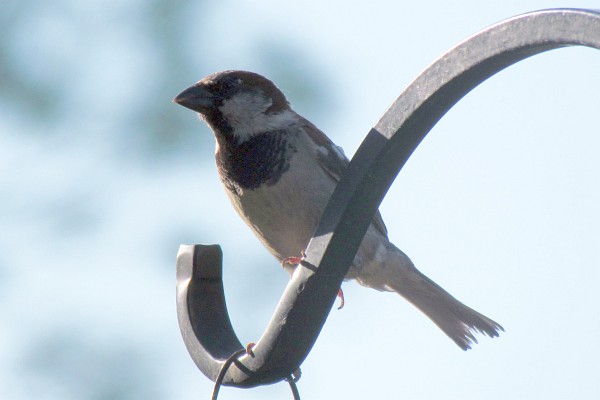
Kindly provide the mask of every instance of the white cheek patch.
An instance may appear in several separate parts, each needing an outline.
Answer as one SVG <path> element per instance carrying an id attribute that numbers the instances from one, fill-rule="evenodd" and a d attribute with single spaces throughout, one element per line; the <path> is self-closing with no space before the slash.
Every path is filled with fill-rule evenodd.
<path id="1" fill-rule="evenodd" d="M 229 99 L 224 101 L 222 106 L 219 109 L 223 116 L 232 127 L 234 135 L 243 141 L 248 139 L 257 134 L 288 127 L 298 119 L 297 115 L 289 109 L 277 114 L 265 114 L 266 110 L 272 105 L 272 100 L 255 93 L 240 93 Z"/>
<path id="2" fill-rule="evenodd" d="M 264 97 L 249 93 L 240 93 L 229 99 L 225 100 L 219 109 L 224 117 L 231 123 L 241 123 L 252 120 L 257 115 L 263 113 L 271 105 L 271 100 L 267 101 Z"/>

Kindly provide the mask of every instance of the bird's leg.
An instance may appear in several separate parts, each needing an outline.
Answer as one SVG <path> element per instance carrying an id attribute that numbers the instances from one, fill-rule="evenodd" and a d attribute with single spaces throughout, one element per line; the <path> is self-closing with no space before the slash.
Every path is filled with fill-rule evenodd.
<path id="1" fill-rule="evenodd" d="M 246 349 L 246 353 L 249 355 L 254 358 L 255 356 L 255 355 L 252 350 L 255 345 L 257 345 L 253 342 L 251 342 L 247 344 Z"/>
<path id="2" fill-rule="evenodd" d="M 294 266 L 299 265 L 306 256 L 305 251 L 306 250 L 301 250 L 301 256 L 299 257 L 295 256 L 283 258 L 281 262 L 281 266 L 285 269 L 286 264 L 292 265 Z M 293 269 L 289 271 L 290 275 L 290 280 L 292 276 L 294 269 Z"/>
<path id="3" fill-rule="evenodd" d="M 301 250 L 301 257 L 294 256 L 290 257 L 285 257 L 281 262 L 282 269 L 283 267 L 284 269 L 286 264 L 293 265 L 298 265 L 303 261 L 306 256 L 305 250 Z M 340 304 L 338 308 L 338 310 L 340 310 L 344 307 L 345 303 L 345 299 L 344 297 L 343 290 L 340 288 L 337 295 L 340 299 Z M 293 273 L 294 272 L 290 272 L 290 279 Z"/>
<path id="4" fill-rule="evenodd" d="M 282 269 L 283 267 L 284 269 L 286 264 L 293 265 L 299 265 L 303 260 L 306 257 L 305 250 L 301 250 L 301 256 L 299 257 L 295 256 L 289 257 L 284 258 L 281 262 Z"/>
<path id="5" fill-rule="evenodd" d="M 345 300 L 343 291 L 341 287 L 340 288 L 338 291 L 337 297 L 341 298 L 340 299 L 340 304 L 338 308 L 338 310 L 340 310 L 344 307 L 345 303 Z"/>

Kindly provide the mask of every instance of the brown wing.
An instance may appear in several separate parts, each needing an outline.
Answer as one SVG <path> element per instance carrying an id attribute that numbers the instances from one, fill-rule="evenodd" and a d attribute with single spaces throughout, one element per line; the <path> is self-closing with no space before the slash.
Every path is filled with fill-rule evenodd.
<path id="1" fill-rule="evenodd" d="M 324 151 L 318 151 L 317 156 L 317 160 L 325 172 L 337 183 L 341 179 L 341 175 L 348 165 L 349 161 L 345 155 L 342 148 L 336 145 L 321 131 L 308 120 L 302 119 L 304 131 L 313 139 L 316 144 L 322 147 Z M 383 221 L 381 214 L 378 210 L 373 219 L 373 224 L 383 235 L 387 237 L 387 229 Z"/>

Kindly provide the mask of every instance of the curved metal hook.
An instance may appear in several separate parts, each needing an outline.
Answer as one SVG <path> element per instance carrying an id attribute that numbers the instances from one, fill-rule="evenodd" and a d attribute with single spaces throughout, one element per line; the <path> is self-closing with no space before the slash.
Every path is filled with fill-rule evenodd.
<path id="1" fill-rule="evenodd" d="M 303 268 L 298 268 L 283 295 L 264 334 L 253 349 L 255 357 L 243 355 L 230 367 L 223 381 L 224 386 L 250 387 L 282 381 L 303 362 L 315 342 L 335 300 L 337 292 L 377 208 L 400 170 L 424 137 L 452 106 L 475 87 L 499 71 L 521 60 L 546 51 L 567 46 L 585 46 L 600 49 L 600 10 L 554 9 L 529 13 L 506 20 L 477 33 L 451 49 L 432 64 L 405 89 L 363 141 L 335 190 L 307 249 Z M 233 353 L 243 348 L 236 336 L 227 315 L 221 279 L 221 251 L 213 246 L 182 246 L 178 257 L 177 272 L 177 304 L 180 327 L 188 350 L 201 371 L 213 381 L 224 362 Z"/>

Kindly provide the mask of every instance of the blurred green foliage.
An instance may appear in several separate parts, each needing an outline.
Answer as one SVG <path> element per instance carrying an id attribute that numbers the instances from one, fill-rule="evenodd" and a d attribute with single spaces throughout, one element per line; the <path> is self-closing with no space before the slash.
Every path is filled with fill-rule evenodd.
<path id="1" fill-rule="evenodd" d="M 165 253 L 156 258 L 162 272 L 167 259 L 171 261 L 181 236 L 176 233 L 180 225 L 164 226 L 148 220 L 126 226 L 128 232 L 115 237 L 115 226 L 123 226 L 119 219 L 136 214 L 127 207 L 161 200 L 148 199 L 142 183 L 136 187 L 131 180 L 161 181 L 153 176 L 158 167 L 179 163 L 186 169 L 186 161 L 206 153 L 195 146 L 215 146 L 207 129 L 189 111 L 170 103 L 177 93 L 221 65 L 212 32 L 205 30 L 220 1 L 163 0 L 89 1 L 65 0 L 5 0 L 0 8 L 0 145 L 5 148 L 4 164 L 0 164 L 0 196 L 3 200 L 3 235 L 0 239 L 0 287 L 27 287 L 22 282 L 38 272 L 40 264 L 59 281 L 83 286 L 71 276 L 75 269 L 81 278 L 92 281 L 116 268 L 100 271 L 67 253 L 77 250 L 88 255 L 84 240 L 94 252 L 89 256 L 115 263 L 113 249 L 125 247 L 130 253 L 118 255 L 121 263 L 137 263 L 137 241 Z M 43 321 L 55 321 L 37 331 L 9 323 L 4 337 L 18 337 L 23 343 L 1 347 L 15 352 L 6 369 L 13 370 L 12 390 L 34 398 L 100 400 L 169 398 L 156 369 L 167 352 L 146 349 L 142 342 L 130 338 L 147 333 L 132 320 L 127 335 L 111 336 L 110 319 L 121 312 L 117 309 L 107 312 L 107 318 L 93 317 L 91 323 L 72 321 L 65 327 L 64 320 L 77 318 L 68 312 L 82 300 L 65 288 L 48 289 L 53 298 L 42 297 L 51 310 L 63 308 L 65 315 L 44 315 Z M 254 60 L 239 59 L 239 66 L 256 64 L 283 89 L 298 108 L 318 115 L 329 100 L 324 80 L 299 43 L 288 43 L 284 37 L 263 32 L 259 41 L 251 43 Z M 34 319 L 44 312 L 24 307 L 40 299 L 34 294 L 3 290 L 0 296 L 0 321 L 12 315 Z M 29 255 L 28 244 L 46 242 L 54 261 L 41 254 Z M 8 158 L 10 143 L 18 144 L 22 153 Z M 92 304 L 108 304 L 104 298 L 94 298 Z M 129 191 L 133 187 L 140 191 L 138 199 Z M 223 46 L 235 39 L 222 37 Z M 201 160 L 212 164 L 212 156 Z M 123 280 L 110 276 L 108 282 Z M 149 270 L 158 265 L 142 265 Z M 146 235 L 157 243 L 146 242 Z M 108 288 L 106 296 L 115 298 Z M 158 214 L 147 217 L 161 220 Z M 8 309 L 7 302 L 18 309 Z"/>
<path id="2" fill-rule="evenodd" d="M 24 377 L 25 389 L 29 398 L 69 398 L 87 400 L 140 399 L 152 399 L 169 398 L 157 382 L 158 375 L 152 353 L 130 343 L 120 343 L 112 341 L 103 343 L 99 338 L 94 342 L 85 341 L 83 333 L 63 327 L 55 331 L 46 332 L 26 353 L 19 368 Z"/>
<path id="3" fill-rule="evenodd" d="M 110 4 L 95 1 L 79 2 L 64 0 L 41 2 L 34 0 L 8 0 L 0 11 L 0 102 L 31 126 L 27 130 L 45 135 L 57 132 L 79 135 L 91 134 L 100 125 L 103 134 L 125 153 L 131 153 L 131 148 L 150 158 L 177 155 L 189 140 L 189 136 L 199 130 L 197 121 L 186 111 L 177 109 L 169 102 L 179 91 L 211 72 L 203 66 L 211 53 L 204 44 L 215 41 L 210 32 L 203 32 L 203 27 L 211 17 L 211 8 L 218 7 L 219 1 L 162 0 L 117 2 Z M 318 112 L 325 92 L 317 72 L 296 45 L 283 42 L 278 38 L 265 35 L 262 43 L 253 43 L 262 66 L 280 86 L 293 89 L 294 102 Z M 77 131 L 71 129 L 68 120 L 79 120 Z M 212 139 L 203 135 L 204 144 L 212 143 Z"/>

